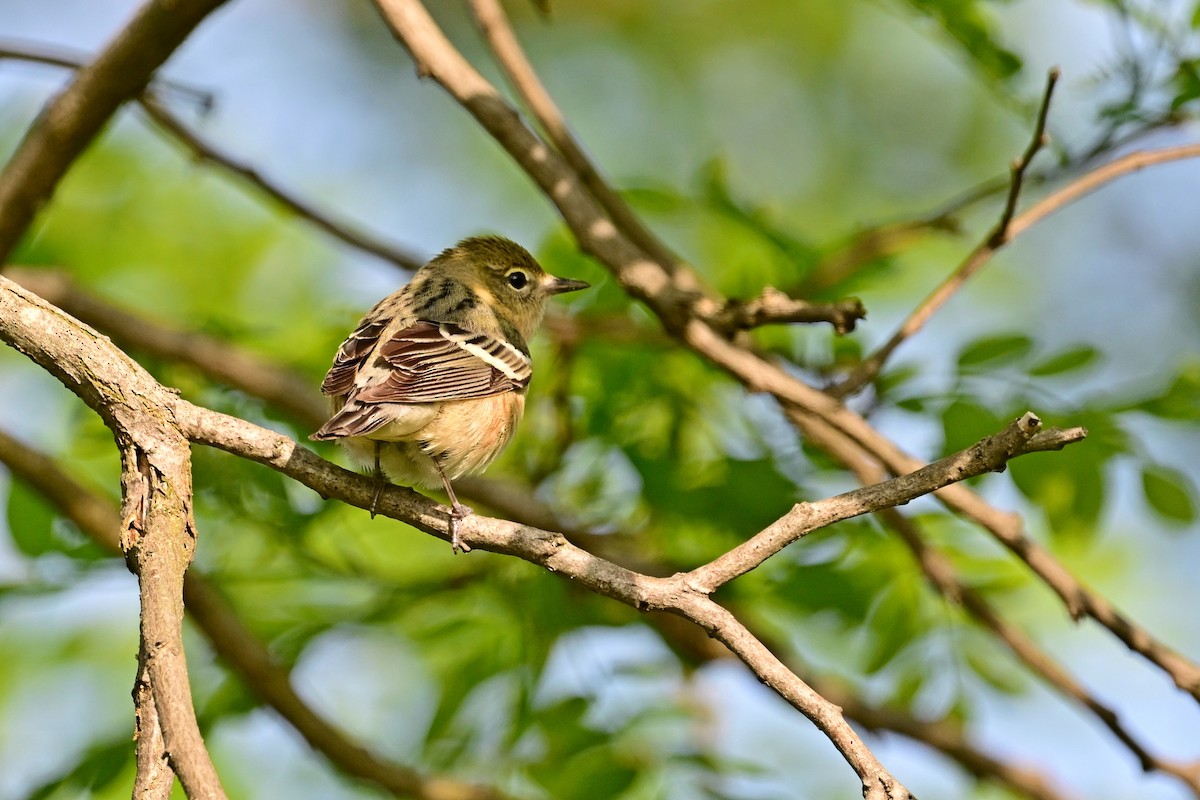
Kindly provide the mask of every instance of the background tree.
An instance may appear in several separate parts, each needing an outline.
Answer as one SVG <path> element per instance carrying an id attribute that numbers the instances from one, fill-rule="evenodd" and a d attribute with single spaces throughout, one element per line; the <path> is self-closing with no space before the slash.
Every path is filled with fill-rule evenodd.
<path id="1" fill-rule="evenodd" d="M 855 797 L 906 797 L 1200 797 L 1195 500 L 1199 384 L 1193 107 L 1200 92 L 1193 2 L 594 3 L 538 9 L 483 0 L 425 8 L 409 0 L 301 5 L 264 0 L 82 3 L 11 0 L 0 7 L 6 61 L 0 74 L 8 159 L 0 178 L 0 339 L 0 441 L 7 515 L 0 622 L 0 797 L 168 797 L 176 778 L 190 797 Z M 451 558 L 442 509 L 402 488 L 386 493 L 382 518 L 367 519 L 372 484 L 297 447 L 324 414 L 316 388 L 337 343 L 360 313 L 435 250 L 475 232 L 499 232 L 526 243 L 552 271 L 593 281 L 538 341 L 529 413 L 515 444 L 486 478 L 463 484 L 480 515 L 462 526 L 475 553 Z M 140 735 L 129 745 L 131 683 Z"/>

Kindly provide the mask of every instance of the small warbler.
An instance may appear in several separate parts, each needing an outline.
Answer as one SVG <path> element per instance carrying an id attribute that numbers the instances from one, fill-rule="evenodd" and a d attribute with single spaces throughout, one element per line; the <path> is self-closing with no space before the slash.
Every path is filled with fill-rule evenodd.
<path id="1" fill-rule="evenodd" d="M 502 237 L 474 237 L 448 248 L 416 272 L 408 285 L 375 304 L 341 346 L 320 388 L 332 401 L 334 414 L 310 439 L 339 441 L 358 462 L 372 464 L 379 484 L 372 506 L 372 515 L 381 493 L 384 474 L 401 484 L 434 488 L 440 483 L 451 500 L 449 532 L 454 552 L 468 550 L 458 535 L 458 522 L 472 511 L 457 501 L 451 481 L 486 468 L 509 442 L 524 411 L 525 394 L 533 372 L 527 343 L 542 321 L 546 301 L 553 295 L 588 288 L 585 282 L 548 275 L 523 247 Z"/>

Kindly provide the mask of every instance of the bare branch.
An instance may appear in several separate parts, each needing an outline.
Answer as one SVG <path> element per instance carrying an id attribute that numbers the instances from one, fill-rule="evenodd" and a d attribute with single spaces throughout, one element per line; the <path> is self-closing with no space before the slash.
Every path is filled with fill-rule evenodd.
<path id="1" fill-rule="evenodd" d="M 49 200 L 57 184 L 73 162 L 123 103 L 140 94 L 155 71 L 205 17 L 223 4 L 224 0 L 150 0 L 92 63 L 80 70 L 67 88 L 48 105 L 26 133 L 0 176 L 0 264 L 5 263 L 40 208 Z"/>
<path id="2" fill-rule="evenodd" d="M 888 341 L 856 367 L 845 379 L 829 390 L 834 396 L 843 397 L 853 393 L 877 376 L 886 361 L 898 347 L 922 329 L 929 319 L 975 275 L 985 267 L 1000 248 L 1043 219 L 1114 180 L 1151 166 L 1200 157 L 1200 143 L 1130 153 L 1084 174 L 1005 223 L 1002 236 L 993 242 L 993 233 L 968 255 L 964 260 L 906 319 Z"/>
<path id="3" fill-rule="evenodd" d="M 691 571 L 689 575 L 693 586 L 705 594 L 710 594 L 729 581 L 752 570 L 790 544 L 811 532 L 853 517 L 905 504 L 950 484 L 992 471 L 1003 471 L 1009 460 L 1028 453 L 1059 449 L 1084 438 L 1087 432 L 1082 428 L 1042 430 L 1040 418 L 1028 412 L 999 432 L 960 452 L 903 475 L 847 492 L 825 500 L 798 504 L 784 516 L 748 540 L 712 561 Z"/>
<path id="4" fill-rule="evenodd" d="M 819 694 L 842 709 L 846 717 L 869 731 L 891 731 L 920 742 L 946 756 L 974 776 L 1005 785 L 1018 794 L 1036 800 L 1066 800 L 1049 778 L 1032 769 L 1005 762 L 967 741 L 960 725 L 948 719 L 921 719 L 899 710 L 887 708 L 870 703 L 843 682 L 827 676 L 816 676 L 792 659 L 784 659 L 787 666 Z M 624 546 L 634 540 L 633 535 L 609 533 L 597 536 L 571 527 L 538 499 L 528 487 L 510 481 L 502 483 L 492 480 L 469 479 L 473 496 L 505 517 L 531 526 L 564 531 L 571 540 L 608 559 L 652 575 L 669 575 L 677 571 L 666 564 L 648 562 L 644 548 Z M 682 617 L 666 613 L 653 613 L 646 618 L 676 653 L 691 663 L 704 663 L 736 657 L 728 648 Z M 746 622 L 748 630 L 771 651 L 778 654 L 794 649 L 784 642 L 775 641 L 765 632 Z M 752 617 L 751 610 L 730 598 L 725 604 L 731 614 L 743 621 Z"/>
<path id="5" fill-rule="evenodd" d="M 1153 755 L 1122 723 L 1114 710 L 1092 695 L 1059 664 L 1022 631 L 1006 621 L 986 599 L 963 581 L 947 556 L 927 543 L 915 523 L 893 506 L 877 512 L 879 518 L 901 538 L 933 587 L 950 602 L 961 606 L 1006 646 L 1035 674 L 1066 696 L 1078 702 L 1096 717 L 1137 759 L 1144 770 L 1156 770 L 1178 777 L 1195 793 L 1200 791 L 1200 764 L 1184 765 Z M 806 429 L 806 435 L 866 485 L 884 480 L 887 474 L 856 445 L 828 427 L 814 421 Z"/>
<path id="6" fill-rule="evenodd" d="M 317 750 L 348 775 L 369 781 L 397 795 L 425 800 L 499 800 L 505 796 L 493 789 L 444 778 L 424 776 L 411 769 L 381 759 L 353 741 L 305 703 L 293 689 L 288 671 L 274 660 L 265 646 L 249 631 L 207 578 L 195 569 L 189 569 L 184 582 L 185 608 L 215 652 L 259 698 L 277 711 Z M 0 460 L 17 478 L 30 485 L 96 543 L 116 554 L 121 553 L 117 533 L 121 523 L 116 508 L 101 496 L 74 480 L 53 460 L 0 431 Z M 138 705 L 138 785 L 155 786 L 162 777 L 154 770 L 156 757 L 164 765 L 161 732 L 157 736 L 152 694 Z M 150 684 L 140 669 L 134 692 L 149 690 Z M 166 792 L 170 791 L 174 774 L 166 772 Z M 156 797 L 152 793 L 144 796 L 135 788 L 135 797 Z"/>
<path id="7" fill-rule="evenodd" d="M 1008 195 L 1000 219 L 989 238 L 988 242 L 993 249 L 997 249 L 1005 244 L 1009 237 L 1009 227 L 1015 213 L 1027 170 L 1035 155 L 1050 142 L 1046 130 L 1046 124 L 1053 92 L 1061 74 L 1056 66 L 1048 72 L 1047 81 L 1043 96 L 1036 119 L 1033 135 L 1025 152 L 1014 161 L 1010 168 L 1011 175 Z"/>
<path id="8" fill-rule="evenodd" d="M 139 648 L 138 669 L 133 691 L 135 714 L 135 775 L 132 796 L 136 800 L 169 800 L 174 788 L 175 775 L 168 761 L 168 752 L 154 697 L 153 687 L 148 668 L 148 654 Z M 114 510 L 112 532 L 117 528 L 117 518 Z M 0 448 L 0 457 L 4 457 L 4 451 Z"/>
<path id="9" fill-rule="evenodd" d="M 196 160 L 213 164 L 245 181 L 287 210 L 322 231 L 344 243 L 389 262 L 403 270 L 413 272 L 424 263 L 424 259 L 395 247 L 343 221 L 339 221 L 268 178 L 255 168 L 238 160 L 205 141 L 151 94 L 143 94 L 138 101 L 146 114 L 156 125 L 189 151 Z"/>
<path id="10" fill-rule="evenodd" d="M 765 325 L 828 322 L 838 334 L 847 334 L 853 331 L 857 322 L 865 318 L 867 313 L 866 309 L 858 298 L 849 298 L 828 303 L 812 302 L 794 298 L 774 287 L 766 287 L 759 296 L 749 300 L 731 299 L 714 315 L 707 320 L 711 326 L 728 334 Z"/>
<path id="11" fill-rule="evenodd" d="M 1074 619 L 1087 615 L 1109 630 L 1131 650 L 1163 670 L 1179 688 L 1200 700 L 1200 667 L 1161 642 L 1118 610 L 1102 596 L 1087 588 L 1046 550 L 1024 534 L 1020 516 L 991 506 L 963 485 L 957 484 L 941 489 L 933 495 L 948 509 L 981 526 L 1029 567 L 1063 602 Z M 864 447 L 819 417 L 793 406 L 785 406 L 784 411 L 804 435 L 841 461 L 848 448 L 861 447 L 868 457 L 879 462 L 890 474 L 901 474 L 920 468 L 921 464 L 894 447 Z"/>

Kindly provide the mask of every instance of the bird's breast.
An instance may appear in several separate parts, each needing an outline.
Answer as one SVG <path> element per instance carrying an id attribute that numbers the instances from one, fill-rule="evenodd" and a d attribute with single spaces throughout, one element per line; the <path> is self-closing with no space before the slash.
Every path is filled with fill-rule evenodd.
<path id="1" fill-rule="evenodd" d="M 436 417 L 417 433 L 423 450 L 438 459 L 450 480 L 483 470 L 496 458 L 512 438 L 523 414 L 525 402 L 524 393 L 506 392 L 494 396 L 441 403 Z"/>

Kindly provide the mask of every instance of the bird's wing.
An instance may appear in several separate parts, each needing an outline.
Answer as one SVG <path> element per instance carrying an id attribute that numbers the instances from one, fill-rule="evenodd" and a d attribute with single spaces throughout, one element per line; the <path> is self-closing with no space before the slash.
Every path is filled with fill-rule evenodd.
<path id="1" fill-rule="evenodd" d="M 385 379 L 359 389 L 353 398 L 362 403 L 419 403 L 487 397 L 510 391 L 524 391 L 532 376 L 531 360 L 526 353 L 502 339 L 485 334 L 471 332 L 451 323 L 419 321 L 387 339 L 379 346 L 378 355 L 390 368 Z"/>
<path id="2" fill-rule="evenodd" d="M 361 323 L 359 327 L 350 334 L 340 347 L 332 366 L 325 376 L 321 388 L 323 394 L 334 397 L 347 395 L 353 387 L 358 370 L 376 344 L 381 334 L 387 325 L 388 319 L 368 318 Z"/>

